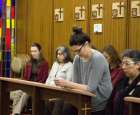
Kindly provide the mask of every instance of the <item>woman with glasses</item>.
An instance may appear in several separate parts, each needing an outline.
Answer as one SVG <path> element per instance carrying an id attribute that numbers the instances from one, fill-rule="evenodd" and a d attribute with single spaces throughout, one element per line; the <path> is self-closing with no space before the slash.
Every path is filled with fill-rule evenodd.
<path id="1" fill-rule="evenodd" d="M 46 79 L 46 84 L 51 86 L 55 86 L 55 82 L 53 82 L 57 79 L 64 79 L 70 81 L 72 80 L 72 71 L 73 67 L 72 60 L 69 49 L 65 46 L 61 46 L 57 48 L 56 51 L 56 61 L 54 62 L 49 74 L 47 81 Z M 53 101 L 48 101 L 50 102 L 46 103 L 45 112 L 46 110 L 46 115 L 52 115 L 50 114 L 54 115 L 61 114 L 57 112 L 59 111 L 60 112 L 64 102 L 63 99 L 56 99 Z M 52 106 L 53 105 L 55 106 Z"/>
<path id="2" fill-rule="evenodd" d="M 59 80 L 57 80 L 55 81 L 56 85 L 68 88 L 82 90 L 88 91 L 96 94 L 96 97 L 93 97 L 92 100 L 92 114 L 95 115 L 105 115 L 105 111 L 104 111 L 107 101 L 110 96 L 112 89 L 111 79 L 109 71 L 109 67 L 107 62 L 103 55 L 99 52 L 98 51 L 91 48 L 90 45 L 90 39 L 88 35 L 82 32 L 82 29 L 78 27 L 74 27 L 76 28 L 73 28 L 73 34 L 70 39 L 70 45 L 72 49 L 72 50 L 76 55 L 74 59 L 74 64 L 73 81 Z M 64 115 L 71 112 L 69 111 L 71 110 L 67 110 L 68 108 L 67 106 L 65 110 L 64 108 L 64 113 L 61 115 Z M 71 115 L 77 115 L 72 113 L 71 113 Z"/>
<path id="3" fill-rule="evenodd" d="M 115 85 L 119 80 L 120 79 L 122 78 L 124 74 L 121 67 L 121 60 L 119 55 L 115 48 L 111 45 L 108 45 L 104 47 L 102 51 L 103 54 L 107 60 L 108 64 L 109 62 L 109 66 L 111 77 L 111 79 L 113 87 L 115 86 Z"/>
<path id="4" fill-rule="evenodd" d="M 124 102 L 124 97 L 127 96 L 135 96 L 140 97 L 140 51 L 134 50 L 130 49 L 132 50 L 127 50 L 123 53 L 122 60 L 122 68 L 125 74 L 125 76 L 121 79 L 120 79 L 114 88 L 112 93 L 111 100 L 112 102 L 110 103 L 112 108 L 112 114 L 110 115 L 128 115 L 127 105 Z"/>
<path id="5" fill-rule="evenodd" d="M 50 72 L 48 78 L 46 82 L 47 85 L 55 85 L 54 80 L 57 79 L 61 78 L 67 80 L 71 81 L 72 79 L 72 68 L 73 64 L 72 63 L 72 59 L 68 48 L 64 46 L 61 46 L 57 48 L 56 51 L 56 61 L 54 62 Z"/>

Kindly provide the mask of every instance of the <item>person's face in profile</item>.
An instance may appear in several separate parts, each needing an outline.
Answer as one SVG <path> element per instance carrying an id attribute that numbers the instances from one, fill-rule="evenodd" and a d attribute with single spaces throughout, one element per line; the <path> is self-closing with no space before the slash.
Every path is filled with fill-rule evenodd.
<path id="1" fill-rule="evenodd" d="M 58 50 L 57 55 L 57 59 L 59 63 L 64 63 L 64 60 L 65 58 L 62 52 Z"/>
<path id="2" fill-rule="evenodd" d="M 78 56 L 82 57 L 84 53 L 84 45 L 73 45 L 72 47 L 72 51 L 73 51 L 75 55 L 80 55 Z"/>
<path id="3" fill-rule="evenodd" d="M 127 57 L 125 57 L 122 59 L 122 63 L 121 66 L 125 74 L 129 77 L 136 77 L 136 74 L 139 73 L 140 66 L 139 62 L 134 62 L 131 58 Z"/>
<path id="4" fill-rule="evenodd" d="M 40 52 L 38 48 L 34 46 L 32 46 L 30 50 L 31 51 L 31 55 L 33 59 L 39 59 L 40 57 Z"/>

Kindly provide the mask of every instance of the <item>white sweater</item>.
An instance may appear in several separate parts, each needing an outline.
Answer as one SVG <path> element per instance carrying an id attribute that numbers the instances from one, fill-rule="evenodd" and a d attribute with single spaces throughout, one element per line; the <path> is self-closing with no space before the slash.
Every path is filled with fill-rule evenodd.
<path id="1" fill-rule="evenodd" d="M 48 85 L 49 85 L 53 86 L 51 85 L 55 86 L 55 84 L 54 79 L 59 78 L 63 78 L 63 79 L 71 81 L 72 79 L 72 75 L 73 71 L 72 73 L 73 69 L 72 70 L 73 66 L 72 62 L 68 62 L 63 65 L 63 66 L 58 63 L 59 62 L 54 62 L 48 77 L 46 81 L 47 86 Z"/>

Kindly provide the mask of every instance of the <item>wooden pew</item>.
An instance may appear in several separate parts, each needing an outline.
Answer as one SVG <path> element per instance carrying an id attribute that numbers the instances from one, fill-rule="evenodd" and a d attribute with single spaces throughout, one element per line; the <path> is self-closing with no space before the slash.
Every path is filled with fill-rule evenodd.
<path id="1" fill-rule="evenodd" d="M 129 104 L 128 108 L 129 106 L 128 110 L 129 108 L 129 115 L 136 115 L 140 114 L 140 98 L 136 97 L 126 97 L 125 96 L 124 101 L 128 103 Z"/>
<path id="2" fill-rule="evenodd" d="M 95 96 L 96 95 L 87 91 L 76 90 L 66 89 L 58 87 L 47 86 L 46 84 L 39 83 L 23 80 L 11 78 L 8 78 L 0 77 L 0 115 L 9 115 L 10 111 L 9 113 L 9 92 L 13 90 L 16 90 L 20 89 L 24 91 L 30 95 L 31 97 L 32 95 L 32 115 L 41 115 L 41 100 L 46 100 L 52 98 L 61 98 L 77 107 L 78 109 L 78 115 L 90 115 L 91 109 L 90 110 L 91 104 L 91 97 Z"/>

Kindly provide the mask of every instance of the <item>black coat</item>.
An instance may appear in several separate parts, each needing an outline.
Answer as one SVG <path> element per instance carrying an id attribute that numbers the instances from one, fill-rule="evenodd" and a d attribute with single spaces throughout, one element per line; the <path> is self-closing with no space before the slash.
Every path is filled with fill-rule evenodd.
<path id="1" fill-rule="evenodd" d="M 140 84 L 138 84 L 140 81 L 140 76 L 139 74 L 137 78 L 135 78 L 135 80 L 130 84 L 128 84 L 129 80 L 129 78 L 125 76 L 121 79 L 118 82 L 114 88 L 112 92 L 112 94 L 107 105 L 106 111 L 107 115 L 127 115 L 128 110 L 125 109 L 127 109 L 124 103 L 124 97 L 126 96 L 130 96 L 140 97 Z M 130 92 L 132 92 L 131 96 L 130 94 Z"/>

